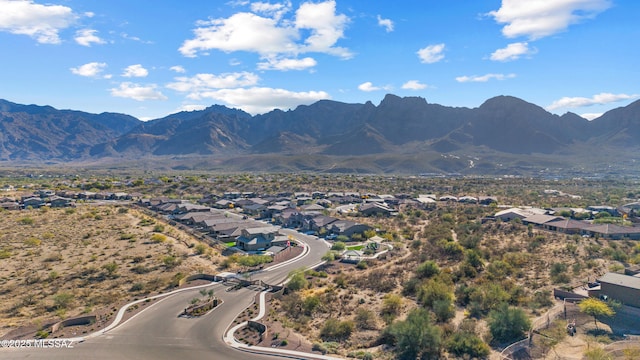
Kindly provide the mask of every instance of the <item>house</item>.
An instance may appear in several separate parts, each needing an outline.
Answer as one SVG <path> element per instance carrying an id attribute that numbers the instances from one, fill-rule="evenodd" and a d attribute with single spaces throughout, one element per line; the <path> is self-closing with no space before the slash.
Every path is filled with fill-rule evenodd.
<path id="1" fill-rule="evenodd" d="M 595 213 L 606 212 L 615 217 L 620 216 L 620 214 L 616 208 L 615 207 L 607 206 L 588 206 L 586 209 Z"/>
<path id="2" fill-rule="evenodd" d="M 38 197 L 32 197 L 25 199 L 22 203 L 25 208 L 29 207 L 34 208 L 38 208 L 44 205 L 45 205 L 44 201 L 42 198 Z"/>
<path id="3" fill-rule="evenodd" d="M 239 220 L 234 222 L 221 222 L 207 228 L 210 235 L 220 240 L 225 239 L 236 238 L 242 234 L 242 230 L 254 227 L 261 227 L 264 225 L 253 222 L 243 220 Z"/>
<path id="4" fill-rule="evenodd" d="M 395 211 L 382 203 L 372 202 L 361 205 L 359 209 L 359 213 L 364 216 L 391 216 Z"/>
<path id="5" fill-rule="evenodd" d="M 305 228 L 315 231 L 319 234 L 323 228 L 327 230 L 333 222 L 338 221 L 338 219 L 334 217 L 322 215 L 320 215 L 312 218 L 307 221 L 309 222 L 305 224 Z"/>
<path id="6" fill-rule="evenodd" d="M 236 239 L 236 246 L 241 249 L 247 251 L 252 251 L 263 250 L 273 246 L 272 242 L 275 240 L 278 233 L 278 228 L 271 226 L 263 227 L 243 229 L 240 236 Z"/>
<path id="7" fill-rule="evenodd" d="M 584 230 L 590 226 L 590 224 L 585 222 L 572 219 L 562 218 L 545 223 L 543 227 L 548 230 L 568 234 L 582 234 Z"/>
<path id="8" fill-rule="evenodd" d="M 302 208 L 300 209 L 306 212 L 313 211 L 320 212 L 326 209 L 322 206 L 317 204 L 309 204 L 307 205 L 303 205 L 299 208 Z"/>
<path id="9" fill-rule="evenodd" d="M 419 206 L 420 207 L 424 209 L 432 209 L 436 207 L 437 206 L 437 202 L 434 197 L 436 196 L 434 194 L 433 197 L 429 195 L 419 195 L 415 200 L 415 201 Z"/>
<path id="10" fill-rule="evenodd" d="M 202 227 L 204 226 L 204 222 L 205 220 L 221 218 L 226 218 L 224 214 L 211 212 L 190 212 L 185 214 L 175 216 L 174 219 L 188 225 L 196 225 Z"/>
<path id="11" fill-rule="evenodd" d="M 178 205 L 176 209 L 172 212 L 175 214 L 184 214 L 194 212 L 210 212 L 212 209 L 209 207 L 186 202 Z"/>
<path id="12" fill-rule="evenodd" d="M 17 202 L 13 201 L 11 202 L 4 202 L 0 203 L 0 208 L 6 210 L 18 210 L 20 209 L 20 205 Z"/>
<path id="13" fill-rule="evenodd" d="M 505 210 L 500 211 L 495 214 L 494 217 L 506 222 L 513 220 L 517 218 L 522 219 L 538 214 L 544 214 L 547 212 L 543 209 L 531 208 L 510 208 Z"/>
<path id="14" fill-rule="evenodd" d="M 473 204 L 477 204 L 478 202 L 478 198 L 470 196 L 462 196 L 458 198 L 458 202 L 462 203 Z"/>
<path id="15" fill-rule="evenodd" d="M 69 207 L 74 206 L 72 199 L 62 197 L 58 196 L 52 196 L 50 199 L 50 205 L 52 208 Z"/>
<path id="16" fill-rule="evenodd" d="M 232 201 L 226 199 L 222 199 L 222 200 L 217 201 L 214 203 L 214 207 L 221 209 L 224 209 L 231 208 L 235 207 L 235 203 Z"/>
<path id="17" fill-rule="evenodd" d="M 493 203 L 497 204 L 498 203 L 498 199 L 496 197 L 490 196 L 479 196 L 478 199 L 478 203 L 482 205 L 490 205 Z"/>
<path id="18" fill-rule="evenodd" d="M 596 295 L 602 297 L 606 296 L 607 298 L 616 300 L 621 302 L 622 304 L 635 307 L 640 307 L 640 277 L 620 274 L 611 272 L 605 274 L 598 280 L 600 284 L 600 292 L 589 290 L 589 296 Z"/>
<path id="19" fill-rule="evenodd" d="M 332 223 L 329 229 L 330 232 L 334 234 L 347 236 L 350 237 L 357 233 L 362 233 L 368 230 L 371 230 L 371 227 L 367 225 L 358 223 L 352 221 L 346 220 L 339 220 Z"/>
<path id="20" fill-rule="evenodd" d="M 264 205 L 260 204 L 254 204 L 256 203 L 249 205 L 247 205 L 242 207 L 243 213 L 244 213 L 248 215 L 255 216 L 264 217 L 265 211 L 267 209 Z"/>
<path id="21" fill-rule="evenodd" d="M 640 228 L 635 227 L 621 226 L 613 224 L 601 224 L 597 225 L 593 225 L 583 230 L 583 233 L 590 236 L 604 238 L 614 240 L 628 239 L 635 240 L 640 240 Z"/>
<path id="22" fill-rule="evenodd" d="M 561 217 L 543 214 L 535 214 L 529 216 L 522 219 L 522 224 L 527 225 L 531 224 L 535 226 L 542 227 L 546 224 L 552 221 L 560 220 L 564 219 Z"/>
<path id="23" fill-rule="evenodd" d="M 458 198 L 454 196 L 450 195 L 444 195 L 439 198 L 439 201 L 452 202 L 457 202 L 458 200 Z"/>

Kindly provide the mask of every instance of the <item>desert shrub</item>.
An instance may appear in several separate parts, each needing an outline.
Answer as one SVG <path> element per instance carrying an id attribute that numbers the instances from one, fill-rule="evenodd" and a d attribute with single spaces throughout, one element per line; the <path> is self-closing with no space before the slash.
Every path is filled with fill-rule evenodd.
<path id="1" fill-rule="evenodd" d="M 207 246 L 201 243 L 199 243 L 194 247 L 195 249 L 196 254 L 201 255 L 205 254 L 208 248 Z"/>
<path id="2" fill-rule="evenodd" d="M 490 352 L 490 347 L 480 338 L 476 334 L 458 331 L 458 332 L 453 333 L 446 343 L 446 347 L 448 352 L 459 357 L 486 358 Z"/>
<path id="3" fill-rule="evenodd" d="M 361 307 L 356 310 L 355 320 L 355 324 L 358 329 L 367 330 L 373 330 L 377 329 L 377 325 L 376 314 L 371 310 Z"/>
<path id="4" fill-rule="evenodd" d="M 53 297 L 54 308 L 59 309 L 67 309 L 72 303 L 74 299 L 74 298 L 73 294 L 66 292 L 61 292 L 57 294 Z"/>
<path id="5" fill-rule="evenodd" d="M 37 238 L 33 237 L 31 237 L 23 241 L 26 246 L 32 247 L 36 247 L 41 245 L 41 240 Z"/>
<path id="6" fill-rule="evenodd" d="M 129 291 L 134 292 L 136 292 L 144 290 L 145 286 L 143 283 L 135 283 L 130 289 Z"/>
<path id="7" fill-rule="evenodd" d="M 354 323 L 349 320 L 343 321 L 333 318 L 328 318 L 324 323 L 320 331 L 320 338 L 326 341 L 343 341 L 347 340 L 350 336 L 354 329 Z"/>
<path id="8" fill-rule="evenodd" d="M 164 235 L 157 233 L 156 233 L 152 235 L 150 239 L 152 243 L 162 243 L 167 241 L 167 237 Z"/>
<path id="9" fill-rule="evenodd" d="M 34 220 L 33 218 L 26 216 L 27 217 L 20 218 L 18 221 L 19 224 L 22 225 L 33 225 L 35 221 Z"/>
<path id="10" fill-rule="evenodd" d="M 180 259 L 172 255 L 168 255 L 164 257 L 163 257 L 162 261 L 165 266 L 170 269 L 172 269 L 180 265 L 181 261 Z"/>
<path id="11" fill-rule="evenodd" d="M 420 278 L 429 278 L 440 273 L 440 269 L 434 260 L 427 260 L 418 266 L 416 270 L 417 276 Z"/>

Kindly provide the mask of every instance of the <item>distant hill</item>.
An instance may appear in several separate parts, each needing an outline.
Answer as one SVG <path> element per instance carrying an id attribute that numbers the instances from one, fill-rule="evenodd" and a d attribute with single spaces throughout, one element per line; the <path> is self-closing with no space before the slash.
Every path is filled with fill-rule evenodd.
<path id="1" fill-rule="evenodd" d="M 49 106 L 25 105 L 16 104 L 5 100 L 0 100 L 0 160 L 42 160 L 57 159 L 72 160 L 87 156 L 90 148 L 94 145 L 105 142 L 123 135 L 139 125 L 141 121 L 128 115 L 111 113 L 93 114 L 78 111 L 66 110 L 57 110 Z"/>
<path id="2" fill-rule="evenodd" d="M 633 154 L 640 150 L 640 101 L 609 111 L 591 122 L 571 112 L 560 116 L 548 112 L 541 107 L 511 96 L 497 96 L 472 109 L 431 104 L 419 97 L 400 97 L 388 94 L 378 106 L 371 103 L 353 104 L 324 100 L 288 111 L 275 110 L 265 114 L 252 116 L 241 110 L 215 105 L 201 111 L 181 112 L 144 123 L 127 115 L 107 113 L 97 115 L 69 110 L 57 110 L 48 106 L 22 105 L 0 100 L 0 161 L 72 161 L 101 163 L 116 162 L 132 164 L 143 158 L 147 164 L 157 163 L 171 167 L 213 169 L 236 171 L 305 171 L 403 173 L 537 173 L 546 171 L 569 172 L 573 171 L 594 172 L 628 166 L 621 158 L 622 153 Z M 171 158 L 181 159 L 176 165 Z"/>

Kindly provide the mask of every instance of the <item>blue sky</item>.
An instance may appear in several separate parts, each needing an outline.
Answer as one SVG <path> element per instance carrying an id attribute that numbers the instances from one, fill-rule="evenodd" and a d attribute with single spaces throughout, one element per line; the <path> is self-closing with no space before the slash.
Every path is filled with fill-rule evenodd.
<path id="1" fill-rule="evenodd" d="M 326 99 L 350 103 L 380 102 L 386 93 L 424 97 L 428 102 L 451 106 L 477 107 L 491 97 L 510 94 L 559 114 L 571 111 L 589 118 L 640 99 L 640 26 L 636 17 L 640 14 L 640 0 L 448 0 L 444 1 L 416 0 L 376 1 L 355 0 L 314 1 L 114 0 L 0 0 L 0 98 L 19 103 L 46 105 L 98 113 L 106 111 L 126 113 L 142 119 L 158 118 L 178 111 L 200 109 L 216 103 L 258 114 L 277 108 L 284 110 Z"/>

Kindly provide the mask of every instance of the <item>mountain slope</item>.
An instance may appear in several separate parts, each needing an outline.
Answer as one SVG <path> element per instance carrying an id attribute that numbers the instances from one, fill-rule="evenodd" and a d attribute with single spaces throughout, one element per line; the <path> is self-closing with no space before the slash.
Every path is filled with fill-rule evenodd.
<path id="1" fill-rule="evenodd" d="M 67 159 L 72 159 L 86 155 L 90 147 L 126 133 L 139 124 L 139 120 L 127 115 L 110 113 L 92 114 L 69 110 L 57 110 L 49 106 L 22 105 L 0 100 L 0 159 L 9 160 L 16 160 L 27 159 L 38 160 L 54 158 Z"/>
<path id="2" fill-rule="evenodd" d="M 324 100 L 288 111 L 276 110 L 256 117 L 239 110 L 217 105 L 198 111 L 177 113 L 145 123 L 126 115 L 109 113 L 91 114 L 69 110 L 57 110 L 48 106 L 22 105 L 0 100 L 0 161 L 116 161 L 120 163 L 141 161 L 183 168 L 207 167 L 224 170 L 294 171 L 369 172 L 479 172 L 488 173 L 503 172 L 526 173 L 548 168 L 603 168 L 609 170 L 614 158 L 619 165 L 621 149 L 632 154 L 640 150 L 640 101 L 608 112 L 591 122 L 571 113 L 555 115 L 536 105 L 511 96 L 495 96 L 476 108 L 458 108 L 432 104 L 419 97 L 401 98 L 389 93 L 377 107 L 373 103 L 353 104 Z M 172 156 L 180 159 L 180 164 L 170 165 Z"/>

